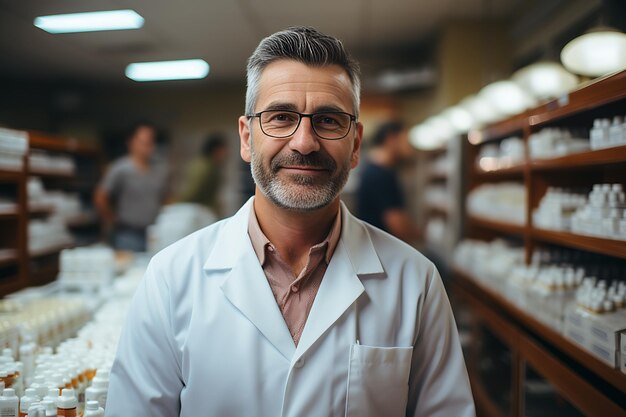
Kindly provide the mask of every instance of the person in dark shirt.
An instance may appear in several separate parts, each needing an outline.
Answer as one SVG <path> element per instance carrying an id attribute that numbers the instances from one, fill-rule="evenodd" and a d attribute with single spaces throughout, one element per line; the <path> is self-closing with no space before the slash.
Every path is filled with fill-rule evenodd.
<path id="1" fill-rule="evenodd" d="M 404 157 L 408 143 L 408 133 L 402 122 L 393 121 L 382 124 L 372 139 L 371 146 L 366 163 L 361 172 L 359 187 L 357 191 L 357 210 L 361 219 L 407 242 L 412 242 L 420 236 L 419 230 L 412 220 L 406 209 L 405 200 L 396 169 Z"/>

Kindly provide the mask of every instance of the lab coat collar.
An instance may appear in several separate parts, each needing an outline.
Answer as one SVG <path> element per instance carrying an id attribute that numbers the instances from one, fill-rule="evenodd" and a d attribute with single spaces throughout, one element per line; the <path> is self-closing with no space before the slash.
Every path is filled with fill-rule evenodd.
<path id="1" fill-rule="evenodd" d="M 365 290 L 359 276 L 373 274 L 384 274 L 383 269 L 365 226 L 351 214 L 342 202 L 342 234 L 321 284 L 310 312 L 297 349 L 272 293 L 271 289 L 257 258 L 247 233 L 248 217 L 252 208 L 252 198 L 231 219 L 227 220 L 216 239 L 217 243 L 205 263 L 205 270 L 218 270 L 231 269 L 221 285 L 222 290 L 231 303 L 244 314 L 277 349 L 292 364 L 317 341 L 326 330 L 343 315 Z"/>
<path id="2" fill-rule="evenodd" d="M 222 230 L 212 251 L 208 256 L 204 266 L 204 270 L 219 270 L 232 269 L 243 255 L 242 248 L 246 245 L 251 245 L 247 230 L 250 212 L 253 208 L 253 197 L 251 197 L 234 216 L 226 220 Z M 349 212 L 345 205 L 341 201 L 342 221 L 342 228 L 340 243 L 346 246 L 346 251 L 354 272 L 357 275 L 379 274 L 384 272 L 368 233 L 364 225 Z"/>

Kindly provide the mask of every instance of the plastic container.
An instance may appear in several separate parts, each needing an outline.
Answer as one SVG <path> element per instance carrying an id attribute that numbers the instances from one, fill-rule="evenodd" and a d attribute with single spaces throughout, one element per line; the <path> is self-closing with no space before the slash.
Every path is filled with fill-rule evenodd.
<path id="1" fill-rule="evenodd" d="M 21 397 L 20 401 L 19 410 L 19 417 L 23 417 L 27 416 L 30 406 L 34 403 L 38 402 L 39 398 L 37 396 L 35 388 L 27 388 L 25 391 L 25 395 Z"/>
<path id="2" fill-rule="evenodd" d="M 104 417 L 104 410 L 101 406 L 100 408 L 98 401 L 87 401 L 85 410 L 84 417 Z"/>
<path id="3" fill-rule="evenodd" d="M 57 415 L 60 417 L 62 416 L 67 417 L 77 417 L 77 412 L 78 402 L 73 389 L 71 388 L 64 388 L 62 394 L 58 397 L 57 404 Z"/>
<path id="4" fill-rule="evenodd" d="M 15 390 L 12 388 L 5 388 L 0 399 L 0 416 L 5 417 L 18 417 L 19 413 L 19 398 L 15 394 Z"/>

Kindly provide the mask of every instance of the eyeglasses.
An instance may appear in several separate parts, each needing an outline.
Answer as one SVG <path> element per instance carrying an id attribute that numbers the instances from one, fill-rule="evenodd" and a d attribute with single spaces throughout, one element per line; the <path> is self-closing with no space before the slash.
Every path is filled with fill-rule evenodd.
<path id="1" fill-rule="evenodd" d="M 265 135 L 276 138 L 286 138 L 293 135 L 297 130 L 301 122 L 302 118 L 307 117 L 311 119 L 312 128 L 316 135 L 322 139 L 331 140 L 338 140 L 347 136 L 356 117 L 351 114 L 343 112 L 335 111 L 306 114 L 293 111 L 277 110 L 266 110 L 247 116 L 248 118 L 257 117 L 259 118 L 261 130 Z"/>

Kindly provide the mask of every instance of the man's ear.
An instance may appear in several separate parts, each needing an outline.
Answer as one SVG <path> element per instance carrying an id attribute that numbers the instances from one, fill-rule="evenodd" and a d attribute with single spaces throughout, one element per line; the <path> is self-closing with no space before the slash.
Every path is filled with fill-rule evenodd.
<path id="1" fill-rule="evenodd" d="M 239 121 L 240 150 L 241 157 L 244 161 L 249 163 L 251 160 L 251 149 L 250 151 L 251 142 L 250 144 L 251 138 L 249 120 L 246 116 L 241 116 L 238 121 Z"/>
<path id="2" fill-rule="evenodd" d="M 355 136 L 354 141 L 351 158 L 351 168 L 354 169 L 358 165 L 360 158 L 360 149 L 362 141 L 363 133 L 363 126 L 361 122 L 357 122 L 355 126 Z"/>

